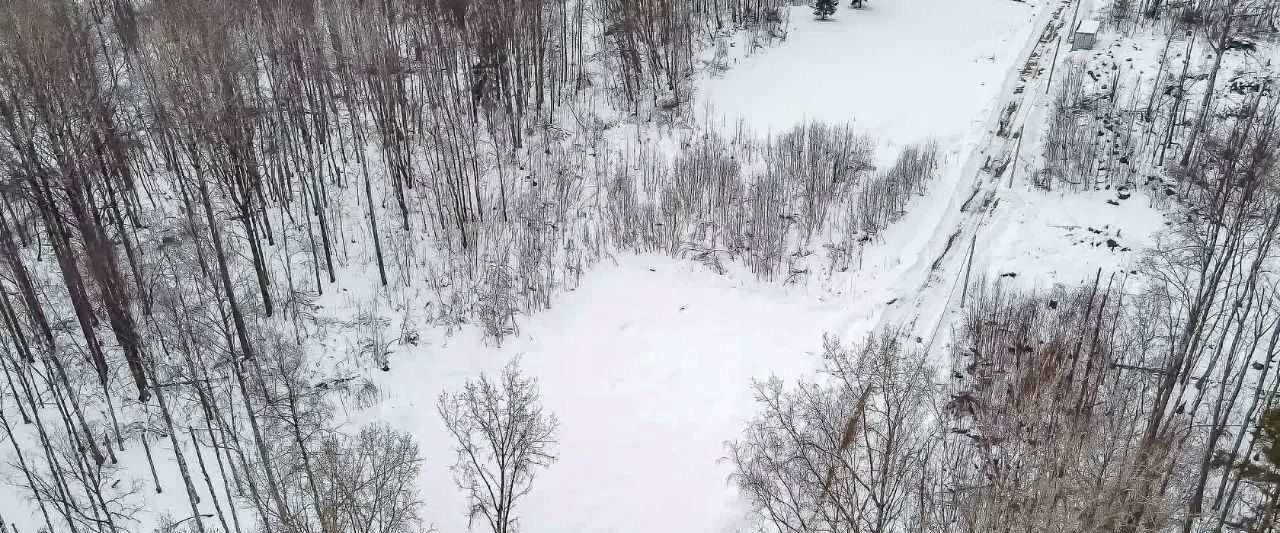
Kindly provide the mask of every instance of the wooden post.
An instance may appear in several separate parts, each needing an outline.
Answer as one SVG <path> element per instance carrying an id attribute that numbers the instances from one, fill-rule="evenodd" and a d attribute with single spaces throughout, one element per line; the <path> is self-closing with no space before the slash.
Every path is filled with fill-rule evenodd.
<path id="1" fill-rule="evenodd" d="M 1068 28 L 1071 35 L 1071 40 L 1074 47 L 1074 33 L 1075 35 L 1077 21 L 1081 3 L 1081 0 L 1075 0 L 1075 9 L 1073 10 L 1073 14 L 1072 19 Z"/>
<path id="2" fill-rule="evenodd" d="M 1049 75 L 1046 82 L 1046 95 L 1051 94 L 1053 73 L 1056 67 L 1056 62 L 1060 47 L 1063 39 L 1060 35 L 1055 46 L 1054 55 L 1051 63 Z"/>
<path id="3" fill-rule="evenodd" d="M 968 261 L 966 266 L 964 279 L 962 288 L 961 305 L 962 310 L 965 307 L 967 298 L 967 288 L 971 271 L 973 258 L 976 247 L 976 239 L 977 233 L 976 230 L 971 240 L 971 244 Z"/>
<path id="4" fill-rule="evenodd" d="M 1015 150 L 1012 164 L 1009 175 L 1008 187 L 1012 189 L 1014 181 L 1014 175 L 1016 172 L 1020 150 L 1021 143 L 1025 133 L 1025 120 L 1020 128 L 1018 136 L 1018 140 L 1015 146 Z"/>

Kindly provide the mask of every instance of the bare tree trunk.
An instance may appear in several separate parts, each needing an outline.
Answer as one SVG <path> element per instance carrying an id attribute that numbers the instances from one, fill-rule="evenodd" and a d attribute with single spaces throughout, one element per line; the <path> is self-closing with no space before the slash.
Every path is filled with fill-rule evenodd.
<path id="1" fill-rule="evenodd" d="M 173 447 L 174 456 L 185 486 L 192 513 L 192 521 L 195 526 L 197 533 L 204 533 L 204 527 L 199 508 L 200 498 L 192 481 L 190 473 L 182 451 L 182 446 L 164 395 L 159 373 L 154 358 L 150 358 L 149 363 L 151 374 L 151 383 Z"/>

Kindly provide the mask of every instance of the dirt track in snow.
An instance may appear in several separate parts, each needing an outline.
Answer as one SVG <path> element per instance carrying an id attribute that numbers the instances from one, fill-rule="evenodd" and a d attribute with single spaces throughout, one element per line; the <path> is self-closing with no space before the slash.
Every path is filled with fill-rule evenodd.
<path id="1" fill-rule="evenodd" d="M 1022 145 L 1038 128 L 1028 127 L 1043 111 L 1050 99 L 1048 93 L 1055 59 L 1059 68 L 1071 46 L 1067 39 L 1074 20 L 1090 13 L 1092 0 L 1052 0 L 1040 12 L 1036 19 L 1038 30 L 1032 33 L 1007 76 L 998 102 L 990 112 L 982 139 L 965 158 L 959 186 L 946 204 L 945 213 L 934 228 L 932 239 L 898 280 L 892 292 L 896 295 L 880 315 L 877 329 L 907 326 L 920 341 L 930 346 L 950 335 L 946 327 L 960 308 L 967 279 L 970 290 L 987 270 L 984 241 L 989 229 L 1008 222 L 1010 200 L 1017 202 L 1021 167 L 1029 155 Z M 1002 119 L 1008 122 L 1004 132 L 999 131 Z M 1017 107 L 1010 116 L 1006 111 L 1012 104 Z"/>

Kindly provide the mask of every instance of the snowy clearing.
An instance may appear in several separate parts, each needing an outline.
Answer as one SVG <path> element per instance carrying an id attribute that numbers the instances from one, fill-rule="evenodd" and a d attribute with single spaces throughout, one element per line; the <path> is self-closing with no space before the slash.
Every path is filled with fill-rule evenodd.
<path id="1" fill-rule="evenodd" d="M 842 303 L 824 303 L 771 286 L 716 275 L 695 264 L 655 255 L 624 256 L 591 270 L 579 288 L 559 297 L 551 309 L 530 319 L 519 334 L 498 348 L 491 347 L 474 328 L 448 339 L 443 346 L 424 346 L 392 357 L 393 372 L 381 376 L 386 399 L 366 415 L 414 432 L 425 448 L 424 488 L 440 531 L 464 531 L 465 500 L 451 481 L 452 445 L 437 415 L 435 398 L 481 372 L 495 374 L 512 357 L 519 357 L 526 371 L 539 377 L 544 406 L 556 414 L 562 426 L 558 461 L 537 479 L 537 488 L 524 505 L 522 524 L 530 532 L 678 531 L 731 532 L 741 517 L 736 491 L 727 481 L 731 466 L 723 463 L 724 441 L 734 437 L 754 408 L 749 382 L 776 374 L 789 380 L 815 367 L 823 335 L 844 312 Z"/>
<path id="2" fill-rule="evenodd" d="M 236 0 L 113 0 L 111 10 L 56 9 L 82 0 L 18 0 L 0 27 L 0 333 L 0 475 L 0 533 L 171 533 L 317 533 L 889 531 L 1217 531 L 1280 514 L 1280 372 L 1280 282 L 1275 275 L 1280 223 L 1280 102 L 1276 94 L 1280 0 L 872 0 L 868 2 L 759 0 L 498 0 L 491 11 L 455 2 L 311 0 L 247 3 Z M 514 360 L 537 393 L 517 378 L 486 388 Z M 1074 28 L 1081 22 L 1100 31 L 1079 51 Z"/>
<path id="3" fill-rule="evenodd" d="M 1038 30 L 1032 22 L 1042 4 L 1004 0 L 951 1 L 947 0 L 887 0 L 867 2 L 863 9 L 851 9 L 842 3 L 832 21 L 817 21 L 806 6 L 790 7 L 790 30 L 781 44 L 732 63 L 725 75 L 703 81 L 699 87 L 699 110 L 710 106 L 710 114 L 730 125 L 739 117 L 758 130 L 780 131 L 797 123 L 809 121 L 850 122 L 891 147 L 932 138 L 945 142 L 983 127 L 986 116 L 1028 36 Z"/>

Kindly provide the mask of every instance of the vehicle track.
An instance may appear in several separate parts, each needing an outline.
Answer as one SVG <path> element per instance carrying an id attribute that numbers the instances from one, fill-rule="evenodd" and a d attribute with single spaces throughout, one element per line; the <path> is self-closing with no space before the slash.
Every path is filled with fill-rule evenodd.
<path id="1" fill-rule="evenodd" d="M 897 283 L 894 298 L 881 314 L 877 329 L 908 326 L 919 340 L 931 348 L 963 303 L 962 294 L 978 280 L 970 278 L 975 256 L 980 255 L 984 229 L 1001 219 L 1009 211 L 1000 209 L 1002 188 L 1011 187 L 1016 167 L 1014 162 L 1032 111 L 1048 103 L 1054 65 L 1065 59 L 1060 48 L 1070 46 L 1064 28 L 1073 23 L 1079 12 L 1088 13 L 1092 0 L 1049 0 L 1053 3 L 1043 8 L 1035 23 L 1044 28 L 1029 38 L 1005 81 L 998 104 L 993 108 L 984 127 L 984 136 L 964 160 L 961 180 L 971 184 L 972 192 L 961 202 L 954 199 L 947 204 L 948 213 L 940 218 L 926 249 L 935 252 L 919 254 Z M 977 270 L 979 278 L 986 265 L 982 262 Z"/>

